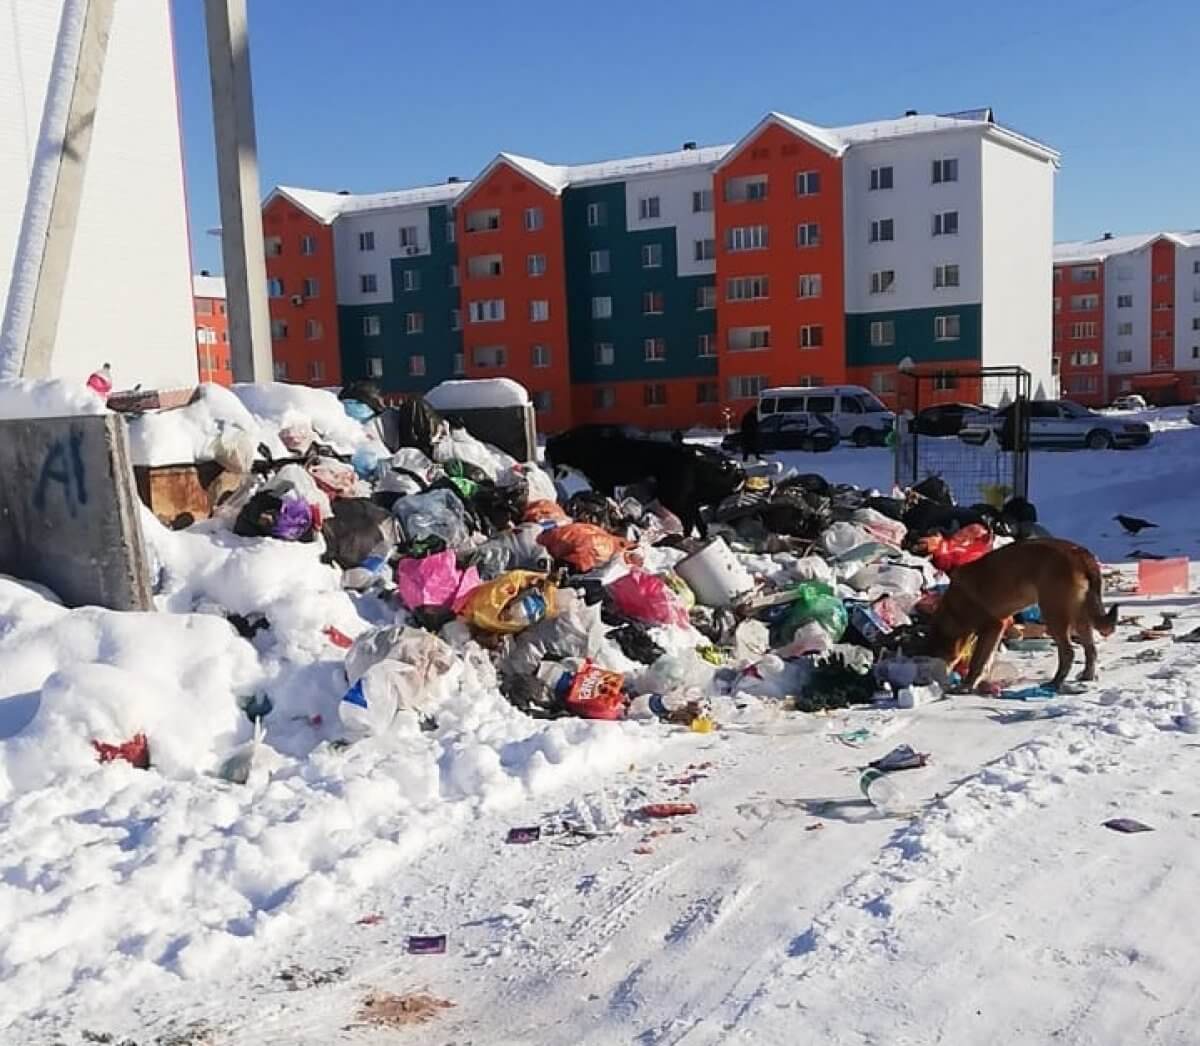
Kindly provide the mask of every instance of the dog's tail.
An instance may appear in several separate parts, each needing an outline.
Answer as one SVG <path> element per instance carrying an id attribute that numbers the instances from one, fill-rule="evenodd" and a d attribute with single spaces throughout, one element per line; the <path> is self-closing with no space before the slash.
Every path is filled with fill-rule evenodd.
<path id="1" fill-rule="evenodd" d="M 1108 636 L 1112 634 L 1116 627 L 1119 610 L 1119 605 L 1114 603 L 1106 612 L 1102 596 L 1103 584 L 1099 565 L 1094 556 L 1088 554 L 1085 570 L 1088 584 L 1086 599 L 1086 608 L 1093 625 L 1101 635 Z"/>

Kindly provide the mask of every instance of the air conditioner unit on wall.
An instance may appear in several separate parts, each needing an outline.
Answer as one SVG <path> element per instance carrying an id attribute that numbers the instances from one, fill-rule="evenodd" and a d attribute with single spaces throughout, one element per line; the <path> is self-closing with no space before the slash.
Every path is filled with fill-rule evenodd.
<path id="1" fill-rule="evenodd" d="M 304 301 L 304 296 L 297 294 L 291 296 L 291 303 L 297 306 L 302 305 Z"/>
<path id="2" fill-rule="evenodd" d="M 419 253 L 419 247 L 415 245 L 410 245 L 405 248 L 404 252 L 406 256 L 411 256 L 415 255 Z"/>

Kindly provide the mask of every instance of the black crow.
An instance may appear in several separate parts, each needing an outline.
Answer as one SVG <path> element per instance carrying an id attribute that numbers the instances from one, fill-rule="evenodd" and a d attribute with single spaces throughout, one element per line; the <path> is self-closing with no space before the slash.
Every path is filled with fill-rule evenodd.
<path id="1" fill-rule="evenodd" d="M 1158 527 L 1158 524 L 1140 518 L 1119 514 L 1113 517 L 1122 527 L 1126 533 L 1135 535 L 1144 529 Z"/>

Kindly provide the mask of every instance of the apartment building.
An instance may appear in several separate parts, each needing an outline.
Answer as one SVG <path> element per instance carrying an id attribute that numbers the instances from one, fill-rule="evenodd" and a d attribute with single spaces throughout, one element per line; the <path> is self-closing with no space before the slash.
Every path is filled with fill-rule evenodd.
<path id="1" fill-rule="evenodd" d="M 766 384 L 862 383 L 891 399 L 899 364 L 936 372 L 935 385 L 947 399 L 962 395 L 955 368 L 1018 363 L 1033 372 L 1035 387 L 1051 388 L 1050 292 L 1044 277 L 1052 252 L 1051 220 L 1056 152 L 995 122 L 990 109 L 941 116 L 917 115 L 841 128 L 826 128 L 770 112 L 737 143 L 582 165 L 557 165 L 509 153 L 498 154 L 473 181 L 362 196 L 279 188 L 267 203 L 285 204 L 332 234 L 342 378 L 372 377 L 391 393 L 414 392 L 454 375 L 514 377 L 528 387 L 547 431 L 589 421 L 624 421 L 659 428 L 718 423 L 724 411 L 741 414 Z M 275 346 L 291 380 L 307 379 L 285 354 L 291 324 Z M 278 295 L 281 319 L 292 300 Z"/>
<path id="2" fill-rule="evenodd" d="M 197 360 L 200 382 L 210 382 L 228 386 L 233 383 L 226 304 L 226 291 L 224 277 L 213 277 L 208 271 L 193 276 L 193 293 L 195 320 Z"/>
<path id="3" fill-rule="evenodd" d="M 1124 393 L 1138 393 L 1159 404 L 1190 402 L 1200 397 L 1200 232 L 1163 232 L 1118 236 L 1106 233 L 1096 240 L 1062 243 L 1055 246 L 1053 276 L 1053 349 L 1064 395 L 1088 405 L 1102 405 Z"/>

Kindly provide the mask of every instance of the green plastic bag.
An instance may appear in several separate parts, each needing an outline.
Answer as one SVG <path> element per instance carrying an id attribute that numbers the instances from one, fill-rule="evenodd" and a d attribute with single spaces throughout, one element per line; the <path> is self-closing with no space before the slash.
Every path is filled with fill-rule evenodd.
<path id="1" fill-rule="evenodd" d="M 829 585 L 818 581 L 805 581 L 794 588 L 795 599 L 780 627 L 782 642 L 787 642 L 801 626 L 811 621 L 815 621 L 822 626 L 834 642 L 839 641 L 846 630 L 848 617 L 845 607 Z"/>

